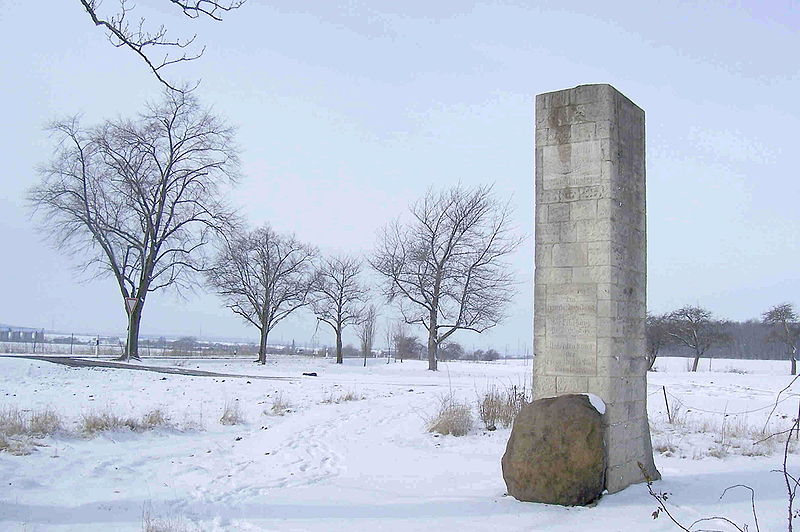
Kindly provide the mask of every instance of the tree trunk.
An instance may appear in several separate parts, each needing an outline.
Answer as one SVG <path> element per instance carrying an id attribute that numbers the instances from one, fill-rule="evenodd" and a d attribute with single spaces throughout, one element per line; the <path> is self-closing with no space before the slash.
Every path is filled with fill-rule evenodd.
<path id="1" fill-rule="evenodd" d="M 697 370 L 701 354 L 700 352 L 696 352 L 691 372 L 696 372 Z"/>
<path id="2" fill-rule="evenodd" d="M 266 355 L 267 341 L 269 332 L 265 326 L 263 326 L 260 337 L 261 336 L 259 348 L 259 357 L 257 361 L 258 362 L 264 366 L 266 362 Z"/>
<path id="3" fill-rule="evenodd" d="M 797 365 L 796 352 L 796 348 L 791 348 L 789 352 L 789 356 L 791 361 L 791 375 L 796 375 L 797 373 Z"/>
<path id="4" fill-rule="evenodd" d="M 336 364 L 343 364 L 342 345 L 342 334 L 341 329 L 336 329 Z"/>
<path id="5" fill-rule="evenodd" d="M 125 352 L 121 358 L 126 361 L 132 359 L 139 360 L 140 358 L 138 354 L 138 341 L 143 302 L 140 298 L 129 317 L 129 326 L 127 335 Z"/>
<path id="6" fill-rule="evenodd" d="M 437 323 L 437 314 L 431 311 L 429 322 L 428 353 L 428 359 L 429 365 L 428 370 L 433 371 L 437 371 L 438 346 Z"/>

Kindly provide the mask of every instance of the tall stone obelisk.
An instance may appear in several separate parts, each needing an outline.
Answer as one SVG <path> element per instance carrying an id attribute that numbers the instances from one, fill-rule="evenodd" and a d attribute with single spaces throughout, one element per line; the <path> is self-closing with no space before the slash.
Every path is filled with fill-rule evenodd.
<path id="1" fill-rule="evenodd" d="M 568 393 L 592 393 L 605 400 L 606 488 L 613 493 L 644 479 L 638 464 L 642 463 L 651 478 L 660 478 L 654 465 L 646 406 L 645 314 L 646 307 L 645 138 L 644 111 L 608 84 L 589 85 L 538 95 L 536 101 L 535 195 L 536 199 L 534 326 L 534 399 Z"/>

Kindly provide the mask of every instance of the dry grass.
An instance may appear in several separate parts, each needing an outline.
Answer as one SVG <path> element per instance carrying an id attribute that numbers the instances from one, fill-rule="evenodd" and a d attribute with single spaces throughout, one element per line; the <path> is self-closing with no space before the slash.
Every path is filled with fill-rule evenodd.
<path id="1" fill-rule="evenodd" d="M 63 429 L 63 424 L 59 415 L 48 407 L 47 409 L 31 412 L 28 421 L 28 430 L 30 434 L 36 437 L 42 437 L 53 434 Z"/>
<path id="2" fill-rule="evenodd" d="M 63 426 L 60 416 L 53 410 L 49 408 L 39 410 L 27 411 L 22 411 L 13 407 L 0 410 L 0 434 L 7 436 L 26 436 L 40 438 L 51 435 L 61 430 Z"/>
<path id="3" fill-rule="evenodd" d="M 34 447 L 43 445 L 33 440 L 44 438 L 63 430 L 63 424 L 59 415 L 50 408 L 30 411 L 23 411 L 13 407 L 0 409 L 0 451 L 15 455 L 26 455 L 31 453 Z"/>
<path id="4" fill-rule="evenodd" d="M 142 518 L 142 532 L 188 532 L 189 528 L 183 520 L 179 518 L 157 518 L 152 515 L 152 506 L 148 503 L 143 507 Z"/>
<path id="5" fill-rule="evenodd" d="M 473 428 L 473 419 L 470 407 L 465 403 L 458 402 L 453 397 L 446 397 L 442 399 L 438 412 L 428 423 L 428 432 L 433 432 L 444 435 L 462 436 L 467 434 Z"/>
<path id="6" fill-rule="evenodd" d="M 492 386 L 478 402 L 479 417 L 488 430 L 495 430 L 498 424 L 506 428 L 511 426 L 517 415 L 524 405 L 528 403 L 527 391 L 525 386 L 510 385 L 504 391 L 499 391 L 496 387 Z"/>
<path id="7" fill-rule="evenodd" d="M 0 452 L 5 452 L 17 456 L 29 455 L 32 451 L 33 447 L 31 443 L 28 439 L 19 437 L 6 437 L 0 434 Z"/>
<path id="8" fill-rule="evenodd" d="M 322 402 L 325 404 L 339 404 L 345 402 L 362 400 L 364 397 L 359 395 L 352 391 L 350 391 L 345 393 L 338 396 L 334 396 L 331 392 Z"/>
<path id="9" fill-rule="evenodd" d="M 238 401 L 226 402 L 221 416 L 219 422 L 224 425 L 236 425 L 243 424 L 246 422 L 242 412 L 241 412 Z"/>
<path id="10" fill-rule="evenodd" d="M 277 394 L 273 399 L 272 405 L 268 413 L 266 410 L 265 413 L 273 415 L 282 416 L 288 413 L 292 412 L 292 405 L 284 398 L 282 394 Z"/>
<path id="11" fill-rule="evenodd" d="M 500 419 L 504 403 L 503 396 L 499 393 L 495 387 L 491 387 L 479 400 L 478 407 L 479 417 L 487 430 L 495 430 Z"/>
<path id="12" fill-rule="evenodd" d="M 685 409 L 679 404 L 675 403 L 672 407 L 672 422 L 660 419 L 651 422 L 654 450 L 668 456 L 698 459 L 709 457 L 724 458 L 730 455 L 755 456 L 768 456 L 781 451 L 786 440 L 782 437 L 769 437 L 781 431 L 777 425 L 770 424 L 765 427 L 763 422 L 750 422 L 745 415 L 704 414 Z M 790 452 L 795 453 L 798 449 L 798 442 L 790 441 Z"/>
<path id="13" fill-rule="evenodd" d="M 99 433 L 112 431 L 129 430 L 135 432 L 142 432 L 159 428 L 169 428 L 173 426 L 168 416 L 161 409 L 154 409 L 144 414 L 140 420 L 132 417 L 122 417 L 109 410 L 101 412 L 91 412 L 82 416 L 79 425 L 80 432 L 87 436 L 93 436 Z"/>

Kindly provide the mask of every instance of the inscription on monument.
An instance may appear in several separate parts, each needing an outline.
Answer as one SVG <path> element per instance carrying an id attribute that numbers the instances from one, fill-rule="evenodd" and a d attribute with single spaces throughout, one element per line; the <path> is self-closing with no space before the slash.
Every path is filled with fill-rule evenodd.
<path id="1" fill-rule="evenodd" d="M 546 338 L 545 345 L 548 355 L 542 363 L 549 371 L 581 375 L 588 375 L 596 373 L 596 358 L 597 292 L 596 285 L 591 283 L 548 286 L 545 303 L 546 313 L 545 324 Z"/>

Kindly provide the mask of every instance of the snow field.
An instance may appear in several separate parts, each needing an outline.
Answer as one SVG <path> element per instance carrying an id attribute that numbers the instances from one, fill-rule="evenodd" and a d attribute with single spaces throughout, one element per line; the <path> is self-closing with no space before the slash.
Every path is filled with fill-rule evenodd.
<path id="1" fill-rule="evenodd" d="M 145 521 L 171 520 L 174 530 L 511 530 L 675 530 L 665 517 L 651 519 L 656 504 L 642 484 L 605 497 L 593 508 L 564 508 L 522 503 L 506 496 L 499 464 L 510 430 L 483 431 L 475 405 L 487 388 L 530 385 L 531 361 L 441 363 L 439 373 L 427 372 L 423 361 L 387 364 L 381 359 L 369 359 L 367 369 L 355 358 L 340 367 L 327 360 L 282 356 L 263 367 L 244 360 L 148 360 L 144 362 L 237 374 L 283 377 L 290 380 L 196 377 L 110 369 L 72 368 L 31 360 L 0 357 L 0 408 L 53 409 L 63 418 L 66 431 L 40 441 L 46 445 L 23 457 L 0 452 L 0 530 L 141 530 Z M 724 363 L 751 373 L 713 372 L 685 373 L 678 358 L 658 362 L 659 371 L 649 374 L 648 402 L 657 464 L 664 478 L 653 489 L 672 492 L 675 514 L 689 521 L 709 515 L 725 515 L 740 523 L 751 522 L 749 494 L 739 489 L 718 500 L 725 487 L 743 482 L 754 487 L 761 530 L 785 530 L 785 498 L 781 476 L 769 470 L 779 468 L 782 458 L 778 444 L 751 451 L 753 435 L 760 433 L 778 391 L 791 382 L 784 364 L 740 368 L 733 360 Z M 156 409 L 168 415 L 173 426 L 138 432 L 123 430 L 99 433 L 90 439 L 77 434 L 82 416 L 103 411 L 138 418 Z M 434 435 L 425 431 L 428 423 L 446 397 L 471 405 L 476 427 L 464 437 Z M 798 410 L 798 396 L 784 393 L 769 428 L 788 426 Z M 237 409 L 242 423 L 222 424 L 225 410 Z M 668 421 L 662 387 L 666 389 L 673 422 Z M 790 467 L 797 469 L 797 455 L 790 455 Z M 307 371 L 316 371 L 319 377 L 301 377 Z"/>

